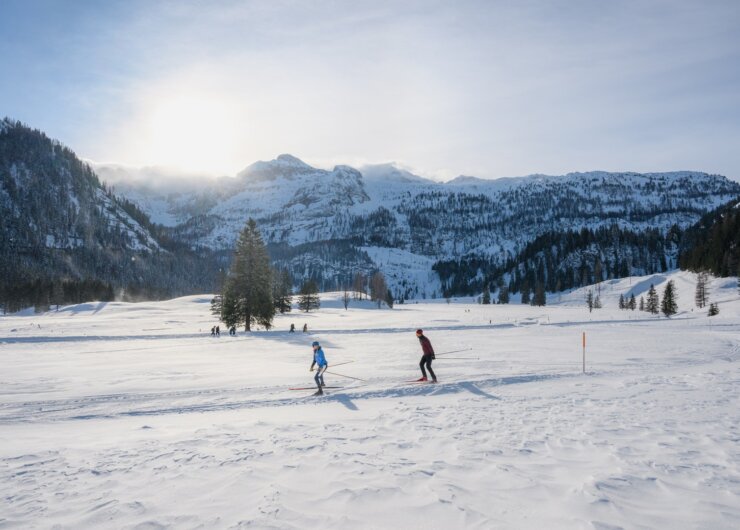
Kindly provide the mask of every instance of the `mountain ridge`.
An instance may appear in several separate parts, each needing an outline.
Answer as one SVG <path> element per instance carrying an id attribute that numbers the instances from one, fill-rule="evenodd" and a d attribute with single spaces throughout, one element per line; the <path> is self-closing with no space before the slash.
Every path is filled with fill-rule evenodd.
<path id="1" fill-rule="evenodd" d="M 247 167 L 260 178 L 241 179 L 238 186 L 203 193 L 210 201 L 187 197 L 187 201 L 203 205 L 197 216 L 179 219 L 184 239 L 214 248 L 230 248 L 238 231 L 248 217 L 256 218 L 278 264 L 290 269 L 297 278 L 312 276 L 322 285 L 332 289 L 348 282 L 352 272 L 392 268 L 389 284 L 411 296 L 424 292 L 440 295 L 446 290 L 442 282 L 428 277 L 428 263 L 465 259 L 484 260 L 492 271 L 509 262 L 531 242 L 548 231 L 596 230 L 613 225 L 637 234 L 658 227 L 665 234 L 673 225 L 686 229 L 708 211 L 740 193 L 740 185 L 722 176 L 692 170 L 653 173 L 591 171 L 552 176 L 539 174 L 490 180 L 462 176 L 445 183 L 425 179 L 389 163 L 365 167 L 365 171 L 339 165 L 330 170 L 315 168 L 288 154 Z M 669 255 L 651 262 L 674 263 L 676 249 L 667 244 Z M 324 246 L 328 241 L 337 243 L 337 256 L 328 255 Z M 304 253 L 298 256 L 287 248 L 302 248 Z M 420 284 L 431 281 L 432 287 Z"/>

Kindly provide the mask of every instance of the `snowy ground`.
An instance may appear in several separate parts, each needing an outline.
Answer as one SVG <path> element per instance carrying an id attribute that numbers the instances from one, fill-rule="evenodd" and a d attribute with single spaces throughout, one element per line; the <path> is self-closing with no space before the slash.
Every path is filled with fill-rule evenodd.
<path id="1" fill-rule="evenodd" d="M 616 309 L 617 296 L 633 288 L 638 295 L 665 278 L 634 278 L 601 285 L 605 309 L 588 314 L 582 292 L 550 297 L 548 307 L 484 306 L 459 302 L 407 304 L 388 311 L 354 303 L 347 312 L 328 294 L 319 313 L 279 316 L 274 331 L 210 338 L 209 297 L 191 297 L 160 303 L 78 305 L 42 315 L 0 317 L 0 528 L 278 528 L 282 529 L 415 528 L 713 528 L 740 528 L 740 305 L 734 279 L 713 281 L 710 292 L 721 313 L 712 319 L 693 307 L 694 280 L 691 274 L 675 273 L 681 313 L 670 320 Z M 289 387 L 312 385 L 310 341 L 321 340 L 330 364 L 355 361 L 332 370 L 367 382 L 327 374 L 327 384 L 344 386 L 319 399 Z M 412 330 L 423 326 L 437 351 L 470 350 L 440 357 L 433 363 L 441 384 L 420 386 L 402 383 L 418 376 L 419 347 Z M 587 333 L 587 375 L 581 373 L 581 333 Z M 308 322 L 310 334 L 286 332 L 292 321 L 299 329 Z"/>

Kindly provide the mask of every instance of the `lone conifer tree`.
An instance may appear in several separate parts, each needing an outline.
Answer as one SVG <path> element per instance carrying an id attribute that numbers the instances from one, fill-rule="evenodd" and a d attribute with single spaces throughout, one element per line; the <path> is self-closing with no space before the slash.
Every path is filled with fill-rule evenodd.
<path id="1" fill-rule="evenodd" d="M 708 316 L 715 316 L 720 313 L 719 312 L 719 308 L 717 303 L 712 303 L 709 305 Z"/>
<path id="2" fill-rule="evenodd" d="M 639 304 L 639 310 L 641 311 L 645 311 L 645 304 L 644 297 L 641 296 Z"/>
<path id="3" fill-rule="evenodd" d="M 237 242 L 235 256 L 229 275 L 225 281 L 220 303 L 214 303 L 213 311 L 220 311 L 221 320 L 228 326 L 244 324 L 246 331 L 251 331 L 252 324 L 259 324 L 269 328 L 275 313 L 272 294 L 272 273 L 267 252 L 254 220 L 250 218 L 240 234 Z"/>
<path id="4" fill-rule="evenodd" d="M 385 297 L 384 300 L 388 307 L 392 309 L 393 307 L 394 302 L 394 298 L 392 293 L 390 289 L 387 289 L 387 292 Z"/>
<path id="5" fill-rule="evenodd" d="M 649 312 L 653 314 L 658 314 L 660 306 L 659 301 L 659 297 L 655 289 L 652 283 L 647 295 L 647 299 L 645 309 Z"/>
<path id="6" fill-rule="evenodd" d="M 498 295 L 498 303 L 501 304 L 508 304 L 509 302 L 509 290 L 508 286 L 504 285 L 502 285 L 499 290 Z"/>
<path id="7" fill-rule="evenodd" d="M 587 291 L 586 299 L 586 303 L 590 313 L 591 311 L 592 313 L 594 306 L 594 298 L 592 290 Z"/>
<path id="8" fill-rule="evenodd" d="M 301 287 L 299 294 L 299 300 L 298 305 L 301 310 L 307 312 L 313 309 L 320 309 L 320 300 L 318 294 L 318 287 L 315 281 L 310 279 L 305 281 Z"/>
<path id="9" fill-rule="evenodd" d="M 546 294 L 544 284 L 541 282 L 537 282 L 534 295 L 533 301 L 533 305 L 538 306 L 546 306 Z"/>
<path id="10" fill-rule="evenodd" d="M 666 285 L 663 295 L 661 306 L 661 310 L 665 316 L 669 317 L 677 313 L 677 295 L 675 290 L 675 286 L 673 280 L 670 280 Z"/>
<path id="11" fill-rule="evenodd" d="M 490 304 L 491 302 L 491 293 L 489 288 L 487 284 L 486 283 L 482 296 L 482 304 Z"/>
<path id="12" fill-rule="evenodd" d="M 629 309 L 634 311 L 636 308 L 636 301 L 634 293 L 632 293 L 628 302 L 627 301 L 627 306 Z"/>
<path id="13" fill-rule="evenodd" d="M 625 309 L 625 302 L 624 297 L 621 293 L 620 295 L 618 305 L 619 309 Z"/>
<path id="14" fill-rule="evenodd" d="M 521 294 L 521 303 L 524 304 L 530 304 L 530 290 L 529 286 L 526 282 L 522 285 Z"/>
<path id="15" fill-rule="evenodd" d="M 283 314 L 292 310 L 292 279 L 288 270 L 284 269 L 280 271 L 273 271 L 273 302 L 276 310 Z"/>

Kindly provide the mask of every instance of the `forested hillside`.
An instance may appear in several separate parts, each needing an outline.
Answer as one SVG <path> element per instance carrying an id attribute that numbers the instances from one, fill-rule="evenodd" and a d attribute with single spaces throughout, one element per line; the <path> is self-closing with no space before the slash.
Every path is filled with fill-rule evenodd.
<path id="1" fill-rule="evenodd" d="M 26 305 L 44 306 L 87 299 L 110 299 L 114 296 L 157 298 L 189 293 L 207 291 L 212 288 L 218 266 L 210 251 L 196 253 L 169 234 L 169 229 L 153 225 L 146 214 L 130 201 L 118 197 L 100 181 L 92 169 L 65 146 L 22 124 L 5 119 L 0 122 L 0 281 L 0 302 L 5 310 L 14 310 Z"/>

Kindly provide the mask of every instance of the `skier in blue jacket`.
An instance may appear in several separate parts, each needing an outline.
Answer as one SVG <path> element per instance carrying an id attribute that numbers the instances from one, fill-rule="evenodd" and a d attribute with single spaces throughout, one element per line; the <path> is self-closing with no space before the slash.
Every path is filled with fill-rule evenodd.
<path id="1" fill-rule="evenodd" d="M 312 344 L 313 350 L 313 360 L 309 371 L 313 371 L 315 365 L 317 365 L 317 370 L 314 379 L 317 385 L 318 389 L 314 395 L 323 395 L 322 387 L 325 386 L 323 377 L 323 373 L 327 370 L 328 366 L 324 353 L 318 341 L 314 341 Z"/>

